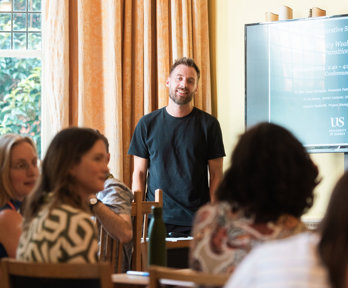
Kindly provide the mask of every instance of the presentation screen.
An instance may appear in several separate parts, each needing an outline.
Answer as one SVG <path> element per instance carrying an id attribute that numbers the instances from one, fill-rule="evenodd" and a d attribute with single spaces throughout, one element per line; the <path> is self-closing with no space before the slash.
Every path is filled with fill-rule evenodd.
<path id="1" fill-rule="evenodd" d="M 245 95 L 246 128 L 264 121 L 281 125 L 290 130 L 303 144 L 309 152 L 348 152 L 348 24 L 348 14 L 339 16 L 289 20 L 265 23 L 249 24 L 245 25 Z"/>

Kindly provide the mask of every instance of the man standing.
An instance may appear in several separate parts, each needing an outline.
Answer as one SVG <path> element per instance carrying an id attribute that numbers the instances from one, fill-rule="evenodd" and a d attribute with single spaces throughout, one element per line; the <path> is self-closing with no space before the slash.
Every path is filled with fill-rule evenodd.
<path id="1" fill-rule="evenodd" d="M 190 235 L 193 217 L 198 208 L 209 201 L 214 202 L 214 193 L 222 177 L 223 158 L 225 154 L 220 126 L 217 120 L 207 113 L 192 106 L 192 99 L 197 90 L 200 73 L 199 69 L 192 59 L 184 57 L 176 61 L 172 66 L 166 84 L 169 90 L 169 101 L 167 106 L 142 117 L 137 125 L 133 135 L 128 154 L 134 155 L 134 165 L 132 191 L 144 191 L 147 183 L 147 190 L 146 199 L 150 201 L 154 200 L 154 191 L 159 188 L 163 190 L 163 218 L 168 232 L 175 232 Z M 209 171 L 209 184 L 208 181 L 208 169 Z"/>

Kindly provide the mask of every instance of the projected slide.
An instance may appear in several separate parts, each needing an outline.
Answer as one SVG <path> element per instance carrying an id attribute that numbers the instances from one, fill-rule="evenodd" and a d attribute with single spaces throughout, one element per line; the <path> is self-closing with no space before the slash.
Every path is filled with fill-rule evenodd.
<path id="1" fill-rule="evenodd" d="M 247 127 L 263 120 L 283 125 L 289 129 L 310 149 L 328 148 L 333 150 L 348 149 L 348 16 L 315 20 L 280 21 L 276 24 L 246 26 L 246 115 Z"/>
<path id="2" fill-rule="evenodd" d="M 311 21 L 303 22 L 296 22 L 291 25 L 284 24 L 271 27 L 270 32 L 270 121 L 281 123 L 294 130 L 306 145 L 316 145 L 341 144 L 346 143 L 348 134 L 345 127 L 345 120 L 348 120 L 348 21 L 338 21 L 333 20 L 325 24 Z"/>

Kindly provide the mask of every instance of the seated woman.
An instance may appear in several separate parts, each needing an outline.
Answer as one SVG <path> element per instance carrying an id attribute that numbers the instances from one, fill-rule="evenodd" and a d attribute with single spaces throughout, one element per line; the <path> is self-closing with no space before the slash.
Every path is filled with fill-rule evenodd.
<path id="1" fill-rule="evenodd" d="M 301 144 L 290 132 L 280 126 L 268 123 L 262 123 L 252 128 L 242 135 L 232 155 L 230 168 L 226 172 L 222 181 L 216 192 L 216 202 L 202 207 L 196 214 L 193 226 L 193 233 L 194 239 L 190 253 L 190 266 L 196 270 L 212 273 L 231 273 L 251 249 L 258 244 L 265 241 L 284 238 L 305 231 L 306 227 L 300 220 L 301 215 L 312 206 L 313 198 L 313 189 L 318 183 L 318 170 Z"/>
<path id="2" fill-rule="evenodd" d="M 105 178 L 108 173 L 107 163 L 108 165 L 106 146 L 100 134 L 91 129 L 72 127 L 63 130 L 56 135 L 50 144 L 42 164 L 41 178 L 37 187 L 30 196 L 24 208 L 24 216 L 23 231 L 19 241 L 17 252 L 17 259 L 38 262 L 55 263 L 59 262 L 92 263 L 97 262 L 97 255 L 98 247 L 96 226 L 92 219 L 88 202 L 89 196 L 103 190 Z"/>
<path id="3" fill-rule="evenodd" d="M 33 142 L 30 138 L 13 134 L 9 134 L 0 137 L 0 226 L 0 259 L 6 257 L 15 258 L 18 242 L 21 232 L 22 217 L 20 213 L 21 204 L 24 199 L 33 189 L 36 183 L 39 173 L 37 165 L 37 154 L 35 146 Z"/>
<path id="4" fill-rule="evenodd" d="M 307 287 L 328 288 L 339 288 L 348 287 L 348 212 L 347 208 L 348 198 L 348 172 L 346 172 L 338 182 L 333 190 L 329 204 L 325 215 L 318 229 L 318 233 L 308 232 L 286 239 L 272 242 L 262 245 L 251 252 L 239 266 L 226 285 L 227 288 L 262 287 L 278 287 L 282 288 L 291 287 L 303 288 Z"/>

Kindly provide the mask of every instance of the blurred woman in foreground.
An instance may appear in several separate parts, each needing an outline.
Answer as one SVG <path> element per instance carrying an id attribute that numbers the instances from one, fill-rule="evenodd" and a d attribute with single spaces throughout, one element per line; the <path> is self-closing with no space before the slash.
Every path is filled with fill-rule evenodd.
<path id="1" fill-rule="evenodd" d="M 37 187 L 28 199 L 24 211 L 24 224 L 17 251 L 17 259 L 38 262 L 45 262 L 52 263 L 59 262 L 92 263 L 97 262 L 97 253 L 98 249 L 96 228 L 91 216 L 88 202 L 89 196 L 103 190 L 105 178 L 108 172 L 106 147 L 101 135 L 92 129 L 72 127 L 63 130 L 54 137 L 48 149 L 42 164 L 42 174 Z"/>
<path id="2" fill-rule="evenodd" d="M 249 254 L 237 269 L 228 282 L 226 288 L 268 287 L 291 288 L 289 287 L 304 288 L 312 287 L 321 288 L 344 288 L 348 287 L 348 211 L 347 207 L 348 199 L 348 172 L 346 172 L 343 177 L 339 180 L 333 191 L 325 216 L 319 227 L 318 233 L 310 232 L 305 233 L 283 240 L 270 242 L 257 248 Z"/>

